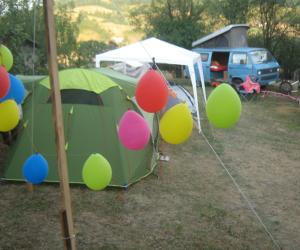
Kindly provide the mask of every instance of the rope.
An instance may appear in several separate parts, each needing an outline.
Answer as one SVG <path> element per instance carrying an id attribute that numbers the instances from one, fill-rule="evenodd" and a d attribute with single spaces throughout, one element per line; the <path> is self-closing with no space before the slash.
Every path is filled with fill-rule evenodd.
<path id="1" fill-rule="evenodd" d="M 300 104 L 300 99 L 296 97 L 290 95 L 277 92 L 271 91 L 261 91 L 261 92 L 263 95 L 263 97 L 270 95 L 272 95 L 278 97 L 285 97 L 292 100 L 293 101 L 298 102 L 296 103 Z"/>
<path id="2" fill-rule="evenodd" d="M 36 1 L 38 2 L 34 1 L 33 12 L 33 39 L 32 58 L 32 75 L 35 75 L 35 63 L 34 65 L 35 54 L 36 46 L 35 48 L 36 38 L 36 6 L 40 6 L 39 5 L 40 0 L 38 0 Z M 31 128 L 31 153 L 33 154 L 35 146 L 34 145 L 34 80 L 31 85 L 32 89 L 32 93 L 31 112 L 31 117 L 32 121 Z"/>
<path id="3" fill-rule="evenodd" d="M 64 240 L 69 240 L 75 238 L 76 238 L 76 234 L 73 234 L 68 237 L 60 237 Z"/>
<path id="4" fill-rule="evenodd" d="M 39 5 L 39 0 L 37 0 L 37 4 L 36 3 L 36 1 L 34 1 L 33 12 L 33 41 L 32 58 L 32 75 L 35 75 L 35 63 L 34 65 L 35 52 L 36 46 L 35 48 L 36 36 L 36 5 L 38 5 Z"/>
<path id="5" fill-rule="evenodd" d="M 248 206 L 252 212 L 264 229 L 267 234 L 271 239 L 274 245 L 275 245 L 277 249 L 282 249 L 264 223 L 261 218 L 258 214 L 248 198 L 247 197 L 245 193 L 244 193 L 239 185 L 226 166 L 213 147 L 209 142 L 206 136 L 202 133 L 201 133 L 206 142 L 214 153 L 216 157 L 227 174 L 230 178 L 237 189 L 238 191 L 246 202 Z"/>

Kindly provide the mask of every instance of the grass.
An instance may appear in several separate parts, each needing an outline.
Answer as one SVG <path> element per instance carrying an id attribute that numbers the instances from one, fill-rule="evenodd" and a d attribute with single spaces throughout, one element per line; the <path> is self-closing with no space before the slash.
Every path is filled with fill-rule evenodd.
<path id="1" fill-rule="evenodd" d="M 192 136 L 186 143 L 177 146 L 162 144 L 161 148 L 164 153 L 170 156 L 170 162 L 162 162 L 155 173 L 126 190 L 114 189 L 110 188 L 100 192 L 93 192 L 82 186 L 71 187 L 73 214 L 74 218 L 78 249 L 275 249 L 273 244 L 249 209 L 240 195 L 201 136 L 194 130 Z M 300 140 L 300 109 L 296 104 L 283 99 L 268 97 L 249 102 L 243 102 L 243 111 L 240 122 L 233 129 L 219 130 L 210 127 L 202 109 L 202 124 L 204 132 L 263 220 L 283 249 L 297 249 L 300 244 L 299 190 L 300 186 L 299 150 Z M 27 192 L 24 184 L 2 183 L 0 187 L 1 204 L 0 209 L 0 249 L 62 249 L 59 218 L 60 197 L 58 185 L 42 185 L 37 187 L 33 193 Z M 0 144 L 0 148 L 3 153 L 6 149 Z"/>
<path id="2" fill-rule="evenodd" d="M 78 2 L 74 10 L 74 18 L 78 16 L 81 12 L 84 16 L 83 20 L 79 27 L 80 33 L 79 31 L 78 41 L 97 40 L 107 42 L 111 40 L 118 39 L 122 40 L 121 44 L 127 43 L 131 43 L 139 41 L 142 37 L 144 35 L 140 32 L 135 31 L 133 26 L 129 22 L 128 18 L 129 14 L 129 8 L 133 3 L 128 4 L 123 1 L 88 1 L 90 2 L 82 3 Z"/>

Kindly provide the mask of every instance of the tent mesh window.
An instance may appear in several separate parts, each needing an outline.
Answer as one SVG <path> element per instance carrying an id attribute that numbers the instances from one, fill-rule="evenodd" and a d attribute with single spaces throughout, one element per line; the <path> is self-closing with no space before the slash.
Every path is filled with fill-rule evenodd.
<path id="1" fill-rule="evenodd" d="M 65 90 L 61 90 L 61 102 L 64 104 L 79 104 L 94 105 L 103 106 L 103 102 L 100 96 L 97 94 L 93 92 L 85 90 L 75 89 L 63 89 Z M 51 95 L 48 100 L 48 103 L 51 103 Z"/>

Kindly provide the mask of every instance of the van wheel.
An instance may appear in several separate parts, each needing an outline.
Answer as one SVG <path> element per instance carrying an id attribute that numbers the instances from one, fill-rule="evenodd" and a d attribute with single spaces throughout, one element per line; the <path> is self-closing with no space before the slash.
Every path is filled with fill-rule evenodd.
<path id="1" fill-rule="evenodd" d="M 284 81 L 280 84 L 279 88 L 281 93 L 288 94 L 290 94 L 292 90 L 292 86 L 291 83 L 288 82 L 288 81 Z"/>

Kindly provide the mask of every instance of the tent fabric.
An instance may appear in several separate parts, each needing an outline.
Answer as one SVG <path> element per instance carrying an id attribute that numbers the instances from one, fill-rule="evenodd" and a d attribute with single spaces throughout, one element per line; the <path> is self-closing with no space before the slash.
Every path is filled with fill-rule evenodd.
<path id="1" fill-rule="evenodd" d="M 136 105 L 140 110 L 148 124 L 152 133 L 152 129 L 156 127 L 155 126 L 153 126 L 154 117 L 153 119 L 154 114 L 152 113 L 145 112 L 142 108 L 139 107 L 137 102 L 135 98 L 135 92 L 136 86 L 138 82 L 138 79 L 134 78 L 116 71 L 109 68 L 97 68 L 93 70 L 107 76 L 108 77 L 117 82 L 121 85 L 124 90 L 128 95 L 128 96 Z"/>
<path id="2" fill-rule="evenodd" d="M 206 104 L 206 95 L 202 65 L 200 54 L 197 53 L 166 42 L 155 38 L 150 38 L 145 40 L 126 46 L 113 50 L 100 54 L 96 55 L 96 67 L 100 68 L 102 61 L 112 61 L 125 62 L 129 60 L 132 61 L 137 61 L 143 63 L 152 63 L 154 58 L 156 63 L 179 65 L 184 65 L 188 67 L 191 78 L 193 89 L 193 93 L 196 105 L 197 113 L 197 119 L 199 132 L 201 131 L 200 116 L 199 112 L 197 91 L 196 78 L 194 68 L 194 64 L 198 64 L 199 72 L 204 99 Z"/>
<path id="3" fill-rule="evenodd" d="M 95 92 L 93 93 L 99 94 L 109 88 L 119 86 L 118 84 L 117 84 L 109 78 L 103 75 L 98 74 L 89 70 L 83 69 L 68 69 L 60 72 L 59 77 L 60 89 L 80 89 Z M 39 83 L 44 86 L 50 90 L 50 80 L 48 76 Z"/>
<path id="4" fill-rule="evenodd" d="M 118 82 L 129 96 L 131 97 L 134 96 L 135 92 L 135 89 L 138 79 L 133 78 L 121 73 L 108 68 L 97 68 L 92 70 L 94 70 L 94 71 L 102 74 L 106 76 L 112 80 Z"/>
<path id="5" fill-rule="evenodd" d="M 196 109 L 194 99 L 191 95 L 183 86 L 177 85 L 170 85 L 171 89 L 175 92 L 178 98 L 186 103 L 187 103 L 188 106 L 193 116 L 196 115 Z"/>
<path id="6" fill-rule="evenodd" d="M 99 63 L 102 61 L 137 61 L 143 63 L 152 62 L 153 57 L 156 63 L 160 63 L 180 65 L 187 65 L 192 62 L 193 64 L 197 62 L 200 56 L 198 53 L 191 51 L 185 49 L 167 42 L 154 38 L 150 38 L 127 46 L 116 49 L 100 54 L 96 55 L 96 67 L 100 67 Z"/>
<path id="7" fill-rule="evenodd" d="M 112 180 L 109 186 L 115 186 L 126 187 L 151 173 L 156 165 L 158 156 L 157 150 L 158 132 L 158 118 L 155 114 L 144 118 L 149 119 L 152 125 L 151 138 L 143 150 L 133 151 L 126 149 L 120 142 L 118 138 L 118 123 L 122 116 L 128 109 L 133 110 L 143 115 L 142 111 L 138 107 L 128 96 L 122 87 L 122 82 L 118 82 L 111 79 L 98 72 L 78 69 L 72 69 L 73 75 L 78 77 L 79 81 L 75 84 L 72 77 L 69 84 L 67 79 L 61 77 L 66 76 L 65 71 L 59 72 L 59 77 L 65 81 L 65 87 L 79 86 L 80 82 L 84 87 L 83 92 L 86 92 L 86 85 L 94 86 L 95 83 L 102 84 L 106 87 L 111 86 L 98 94 L 101 105 L 90 105 L 79 103 L 78 99 L 73 102 L 62 103 L 62 111 L 63 115 L 66 145 L 65 146 L 67 157 L 70 183 L 83 183 L 82 176 L 82 168 L 86 159 L 93 153 L 100 153 L 110 162 L 112 169 Z M 21 128 L 16 141 L 10 148 L 6 164 L 6 168 L 4 174 L 4 180 L 24 181 L 22 174 L 22 166 L 26 159 L 34 152 L 41 153 L 47 160 L 49 164 L 49 172 L 46 182 L 58 182 L 57 161 L 55 142 L 55 135 L 52 118 L 52 108 L 51 101 L 49 102 L 50 90 L 44 86 L 45 82 L 42 84 L 39 82 L 34 84 L 34 90 L 33 94 L 29 95 L 23 106 L 24 117 L 20 125 Z M 76 95 L 80 99 L 80 90 L 76 89 Z M 136 85 L 132 85 L 133 90 Z"/>
<path id="8" fill-rule="evenodd" d="M 139 62 L 134 64 L 134 63 L 129 64 L 128 61 L 126 62 L 119 62 L 113 65 L 109 66 L 110 68 L 114 70 L 122 73 L 134 78 L 139 78 L 152 66 L 148 63 L 144 63 L 144 64 Z M 131 60 L 130 62 L 132 62 Z"/>

